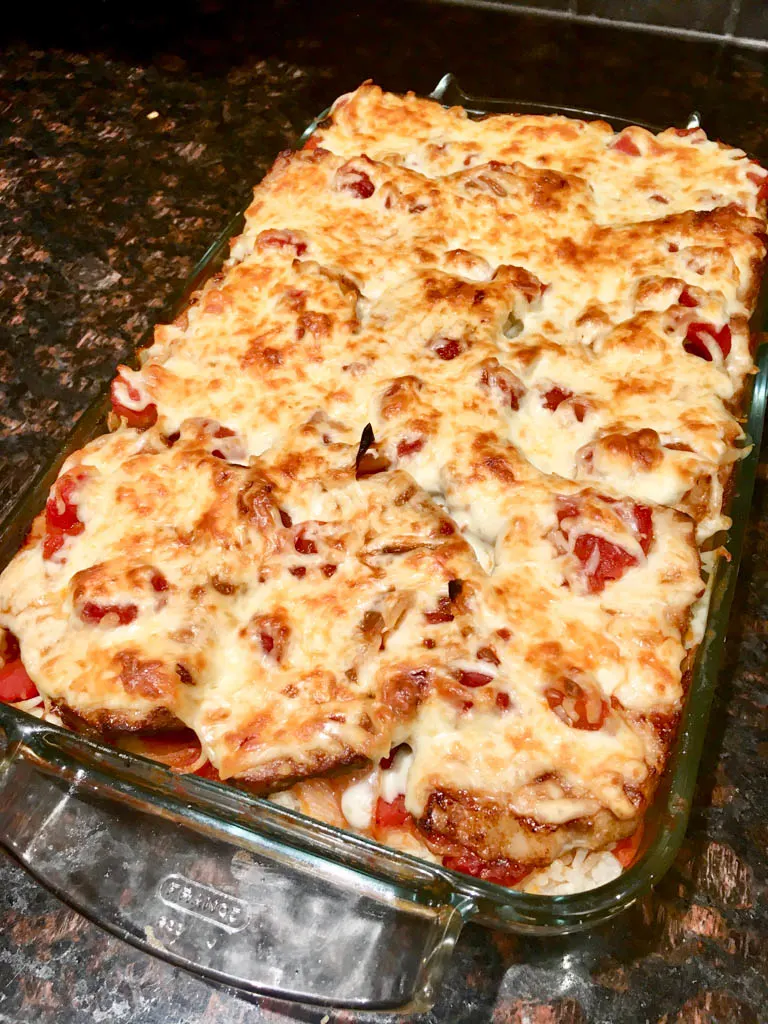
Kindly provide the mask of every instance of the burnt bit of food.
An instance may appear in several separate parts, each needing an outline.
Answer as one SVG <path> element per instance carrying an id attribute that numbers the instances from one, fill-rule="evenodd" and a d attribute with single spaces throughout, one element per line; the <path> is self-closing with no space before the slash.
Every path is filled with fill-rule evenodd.
<path id="1" fill-rule="evenodd" d="M 361 461 L 369 449 L 375 442 L 375 437 L 371 423 L 367 423 L 364 427 L 362 431 L 355 463 L 357 471 L 359 470 Z"/>
<path id="2" fill-rule="evenodd" d="M 176 663 L 175 670 L 177 675 L 182 683 L 186 685 L 195 685 L 195 680 L 188 668 L 181 663 Z"/>
<path id="3" fill-rule="evenodd" d="M 458 579 L 451 579 L 448 584 L 448 589 L 449 599 L 453 602 L 461 595 L 463 587 L 462 581 Z"/>
<path id="4" fill-rule="evenodd" d="M 375 452 L 368 451 L 376 443 L 372 426 L 369 422 L 363 429 L 355 462 L 355 476 L 359 479 L 385 471 L 389 468 L 389 460 Z"/>

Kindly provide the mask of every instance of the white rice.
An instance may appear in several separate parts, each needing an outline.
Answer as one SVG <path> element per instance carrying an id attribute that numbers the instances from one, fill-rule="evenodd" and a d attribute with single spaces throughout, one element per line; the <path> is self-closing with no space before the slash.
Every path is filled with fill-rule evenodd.
<path id="1" fill-rule="evenodd" d="M 591 852 L 582 848 L 556 860 L 548 867 L 535 871 L 524 879 L 519 887 L 522 891 L 543 895 L 566 895 L 590 890 L 615 879 L 622 873 L 622 866 L 612 852 L 608 851 Z"/>

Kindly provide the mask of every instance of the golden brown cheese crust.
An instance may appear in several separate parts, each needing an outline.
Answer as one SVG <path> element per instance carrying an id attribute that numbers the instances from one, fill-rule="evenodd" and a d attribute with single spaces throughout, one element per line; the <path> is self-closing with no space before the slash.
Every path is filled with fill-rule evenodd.
<path id="1" fill-rule="evenodd" d="M 353 93 L 338 98 L 329 117 L 317 131 L 312 142 L 347 157 L 361 153 L 438 178 L 493 160 L 583 177 L 593 183 L 604 223 L 652 220 L 669 213 L 739 204 L 750 215 L 759 210 L 754 176 L 761 178 L 760 168 L 746 158 L 744 152 L 707 139 L 703 130 L 667 130 L 655 135 L 635 125 L 616 133 L 603 121 L 586 122 L 557 115 L 552 116 L 508 114 L 475 119 L 460 107 L 445 109 L 440 104 L 409 93 L 403 97 L 383 92 L 379 87 L 367 82 Z"/>
<path id="2" fill-rule="evenodd" d="M 174 324 L 158 328 L 137 372 L 123 367 L 112 391 L 119 430 L 71 457 L 51 497 L 55 504 L 0 582 L 0 621 L 19 636 L 27 669 L 49 701 L 99 729 L 150 729 L 181 722 L 193 728 L 219 776 L 264 791 L 363 765 L 351 778 L 391 804 L 395 792 L 376 762 L 405 741 L 411 750 L 398 793 L 411 822 L 410 849 L 542 865 L 574 847 L 597 848 L 633 832 L 663 770 L 684 697 L 692 611 L 703 590 L 698 547 L 726 525 L 722 497 L 742 442 L 738 403 L 753 365 L 748 327 L 766 251 L 763 172 L 737 151 L 708 141 L 702 133 L 649 132 L 553 117 L 504 116 L 474 122 L 464 112 L 365 86 L 342 100 L 303 152 L 282 155 L 257 189 L 229 261 Z M 326 820 L 340 820 L 327 782 L 297 787 Z M 389 833 L 347 811 L 354 826 L 391 840 Z"/>

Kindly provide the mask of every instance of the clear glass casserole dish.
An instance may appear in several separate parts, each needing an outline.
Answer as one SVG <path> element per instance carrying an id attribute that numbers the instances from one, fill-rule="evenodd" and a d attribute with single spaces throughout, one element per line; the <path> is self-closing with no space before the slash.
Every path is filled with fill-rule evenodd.
<path id="1" fill-rule="evenodd" d="M 397 852 L 214 781 L 175 773 L 161 765 L 99 743 L 0 703 L 0 842 L 42 883 L 75 909 L 136 946 L 201 975 L 236 988 L 302 1002 L 366 1009 L 420 1010 L 430 1006 L 460 930 L 467 920 L 521 933 L 553 936 L 589 927 L 619 913 L 660 879 L 675 857 L 685 832 L 736 579 L 757 465 L 768 386 L 768 344 L 756 351 L 758 370 L 744 411 L 751 452 L 735 466 L 728 512 L 734 523 L 716 569 L 709 614 L 677 740 L 653 805 L 647 813 L 640 855 L 618 879 L 593 890 L 569 896 L 539 896 L 513 891 Z M 0 526 L 0 566 L 11 560 L 66 455 L 105 429 L 106 393 L 81 418 L 55 462 L 40 473 Z M 446 105 L 459 104 L 476 114 L 516 111 L 603 118 L 619 128 L 631 122 L 589 111 L 469 97 L 448 74 L 431 95 Z M 196 267 L 171 313 L 176 317 L 196 289 L 226 258 L 229 237 L 241 229 L 242 213 L 233 218 Z M 305 142 L 326 111 L 301 136 Z"/>

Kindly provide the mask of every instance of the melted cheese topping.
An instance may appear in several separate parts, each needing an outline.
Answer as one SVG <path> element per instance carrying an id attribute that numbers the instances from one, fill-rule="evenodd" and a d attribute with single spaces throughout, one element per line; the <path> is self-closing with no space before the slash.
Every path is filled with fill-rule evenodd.
<path id="1" fill-rule="evenodd" d="M 471 855 L 485 863 L 545 864 L 572 848 L 599 848 L 633 831 L 663 769 L 684 696 L 683 673 L 699 634 L 704 591 L 698 548 L 727 524 L 722 495 L 744 438 L 737 415 L 744 382 L 753 369 L 747 325 L 765 255 L 763 173 L 740 152 L 707 140 L 702 132 L 652 134 L 555 117 L 503 116 L 474 121 L 462 111 L 366 86 L 336 102 L 331 119 L 301 153 L 281 156 L 257 190 L 230 260 L 174 324 L 159 327 L 138 371 L 121 368 L 112 396 L 123 426 L 70 457 L 25 547 L 0 578 L 0 622 L 18 635 L 27 671 L 52 705 L 103 730 L 191 726 L 218 776 L 277 795 L 287 805 L 434 858 Z M 378 762 L 405 741 L 390 767 Z M 350 771 L 348 784 L 327 774 Z"/>

